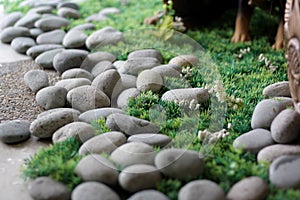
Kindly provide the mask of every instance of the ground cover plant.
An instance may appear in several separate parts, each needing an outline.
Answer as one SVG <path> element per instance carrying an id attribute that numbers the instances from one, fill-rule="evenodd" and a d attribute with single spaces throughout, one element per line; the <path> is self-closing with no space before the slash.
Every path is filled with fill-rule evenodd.
<path id="1" fill-rule="evenodd" d="M 223 126 L 231 133 L 226 137 L 219 140 L 210 150 L 208 156 L 206 156 L 204 173 L 201 178 L 209 179 L 217 183 L 227 192 L 234 183 L 248 176 L 259 176 L 269 183 L 270 192 L 267 200 L 296 199 L 300 198 L 300 191 L 277 189 L 268 182 L 268 164 L 257 163 L 254 155 L 240 152 L 233 149 L 232 144 L 233 140 L 243 133 L 251 130 L 250 124 L 253 111 L 256 104 L 264 98 L 262 92 L 265 87 L 275 82 L 287 80 L 286 61 L 283 50 L 277 51 L 272 49 L 273 38 L 277 25 L 277 17 L 256 9 L 251 25 L 251 33 L 254 41 L 236 44 L 229 42 L 234 30 L 235 10 L 230 10 L 219 20 L 211 24 L 192 30 L 188 30 L 185 34 L 199 43 L 211 57 L 221 76 L 226 94 L 227 109 Z M 81 158 L 77 153 L 79 145 L 75 140 L 69 140 L 60 144 L 56 144 L 40 152 L 27 160 L 22 171 L 27 178 L 34 178 L 47 175 L 68 185 L 72 188 L 81 181 L 72 171 Z M 87 0 L 81 4 L 82 19 L 106 7 L 116 7 L 120 9 L 121 13 L 101 22 L 93 22 L 99 29 L 106 26 L 111 26 L 122 31 L 128 31 L 147 27 L 141 22 L 147 17 L 162 9 L 161 0 L 133 0 L 129 1 L 109 0 Z M 160 95 L 149 92 L 143 94 L 131 101 L 125 111 L 131 115 L 145 119 L 150 119 L 149 108 L 156 103 L 166 110 L 166 118 L 165 123 L 160 124 L 161 132 L 174 138 L 180 125 L 184 123 L 193 124 L 192 118 L 180 116 L 181 110 L 176 104 L 164 102 L 159 99 Z M 168 195 L 170 199 L 177 199 L 177 193 L 180 187 L 187 183 L 178 180 L 165 178 L 157 185 L 157 189 Z M 192 87 L 203 87 L 205 83 L 198 69 L 192 68 L 186 78 Z M 203 130 L 208 128 L 210 116 L 209 104 L 200 108 L 199 121 L 197 130 Z M 17 10 L 25 13 L 28 9 L 18 7 L 19 0 L 12 4 L 8 1 L 2 1 L 8 13 Z M 195 138 L 185 147 L 194 150 L 200 151 L 202 147 L 202 142 L 197 136 L 197 131 L 192 133 Z M 98 135 L 108 130 L 105 126 L 105 120 L 101 119 L 93 123 Z M 166 52 L 162 52 L 166 63 L 173 56 Z M 80 19 L 72 21 L 70 28 L 85 21 Z M 126 59 L 126 55 L 124 55 L 118 59 Z M 238 97 L 241 101 L 234 103 Z"/>

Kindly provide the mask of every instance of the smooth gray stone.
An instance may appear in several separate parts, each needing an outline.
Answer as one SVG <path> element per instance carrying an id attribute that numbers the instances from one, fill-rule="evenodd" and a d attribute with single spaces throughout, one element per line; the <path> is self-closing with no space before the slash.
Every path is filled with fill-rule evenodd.
<path id="1" fill-rule="evenodd" d="M 151 70 L 159 73 L 163 78 L 167 77 L 180 78 L 181 74 L 181 73 L 174 68 L 175 67 L 169 64 L 166 65 L 163 65 L 157 66 L 151 69 Z"/>
<path id="2" fill-rule="evenodd" d="M 110 106 L 110 100 L 108 96 L 105 93 L 98 89 L 92 86 L 88 86 L 84 85 L 86 86 L 81 86 L 73 89 L 68 92 L 67 96 L 67 100 L 71 107 L 80 111 L 83 112 L 97 108 L 106 107 Z"/>
<path id="3" fill-rule="evenodd" d="M 50 16 L 48 17 L 39 19 L 39 20 L 35 22 L 35 27 L 39 28 L 44 31 L 50 31 L 54 30 L 68 27 L 70 24 L 70 22 L 66 19 L 61 17 L 55 16 Z"/>
<path id="4" fill-rule="evenodd" d="M 122 74 L 130 74 L 136 76 L 141 72 L 148 69 L 151 69 L 159 65 L 161 65 L 159 61 L 155 58 L 149 57 L 136 57 L 138 58 L 127 59 L 123 66 L 117 70 Z"/>
<path id="5" fill-rule="evenodd" d="M 157 59 L 161 64 L 163 61 L 163 57 L 159 50 L 153 49 L 142 49 L 140 50 L 136 50 L 128 54 L 128 59 L 143 57 L 152 57 Z"/>
<path id="6" fill-rule="evenodd" d="M 93 14 L 86 18 L 85 21 L 88 22 L 99 21 L 97 22 L 102 21 L 104 20 L 109 18 L 108 17 L 104 15 L 97 13 L 98 14 Z"/>
<path id="7" fill-rule="evenodd" d="M 136 88 L 136 85 L 137 77 L 132 75 L 124 74 L 120 74 L 122 82 L 123 90 L 125 90 L 131 88 Z"/>
<path id="8" fill-rule="evenodd" d="M 44 33 L 41 29 L 37 28 L 32 28 L 28 31 L 30 31 L 30 34 L 32 38 L 36 39 L 40 34 Z"/>
<path id="9" fill-rule="evenodd" d="M 105 27 L 101 29 L 92 33 L 87 39 L 86 41 L 86 45 L 89 50 L 93 50 L 97 48 L 98 47 L 108 45 L 113 45 L 118 43 L 121 41 L 123 41 L 123 34 L 119 31 L 111 27 Z"/>
<path id="10" fill-rule="evenodd" d="M 31 91 L 32 91 L 35 93 L 41 89 L 42 88 L 49 86 L 49 81 L 48 76 L 46 72 L 42 70 L 31 70 L 27 72 L 26 73 L 24 76 L 24 81 L 25 85 L 29 87 Z"/>
<path id="11" fill-rule="evenodd" d="M 72 8 L 64 7 L 62 7 L 58 9 L 57 14 L 59 16 L 65 18 L 79 19 L 80 17 L 80 13 L 76 10 Z"/>
<path id="12" fill-rule="evenodd" d="M 118 108 L 122 109 L 126 107 L 128 103 L 129 99 L 133 99 L 140 95 L 140 91 L 138 89 L 134 88 L 130 88 L 125 90 L 120 93 L 117 99 L 117 104 Z"/>
<path id="13" fill-rule="evenodd" d="M 83 47 L 88 36 L 83 31 L 79 30 L 72 30 L 68 32 L 63 39 L 62 43 L 65 47 L 70 48 L 76 48 Z"/>
<path id="14" fill-rule="evenodd" d="M 239 137 L 235 139 L 233 143 L 233 147 L 236 149 L 242 149 L 242 151 L 247 152 L 249 152 L 255 154 L 257 153 L 262 149 L 267 146 L 273 145 L 275 143 L 273 139 L 272 138 L 271 133 L 269 130 L 261 129 L 255 129 L 253 130 L 252 130 L 239 136 Z"/>
<path id="15" fill-rule="evenodd" d="M 71 195 L 68 186 L 60 182 L 58 182 L 49 177 L 44 176 L 42 177 L 37 178 L 28 185 L 28 190 L 31 197 L 35 200 L 69 200 L 69 199 Z"/>
<path id="16" fill-rule="evenodd" d="M 107 61 L 114 62 L 116 60 L 116 56 L 108 52 L 99 52 L 99 51 L 97 52 L 88 54 L 88 55 L 82 63 L 80 67 L 81 68 L 86 70 L 90 72 L 96 64 L 102 61 Z"/>
<path id="17" fill-rule="evenodd" d="M 159 73 L 151 70 L 145 70 L 138 74 L 136 85 L 137 85 L 137 89 L 143 92 L 150 91 L 154 92 L 158 92 L 163 86 L 163 79 Z"/>
<path id="18" fill-rule="evenodd" d="M 53 12 L 53 7 L 51 6 L 38 6 L 40 7 L 36 7 L 31 9 L 27 12 L 27 14 L 31 14 L 35 13 L 36 14 L 49 14 Z"/>
<path id="19" fill-rule="evenodd" d="M 198 180 L 192 181 L 182 187 L 179 192 L 178 196 L 178 200 L 198 200 L 202 199 L 209 200 L 226 200 L 225 193 L 221 187 L 214 182 L 207 180 L 203 179 L 205 180 Z"/>
<path id="20" fill-rule="evenodd" d="M 83 113 L 79 116 L 79 120 L 88 123 L 92 123 L 92 122 L 97 120 L 101 118 L 103 118 L 105 119 L 110 115 L 114 113 L 120 113 L 125 114 L 123 110 L 115 108 L 111 108 L 107 107 L 108 108 L 102 108 L 89 110 Z"/>
<path id="21" fill-rule="evenodd" d="M 18 38 L 14 38 L 11 43 L 11 47 L 17 52 L 22 54 L 26 54 L 26 51 L 30 48 L 36 45 L 35 41 L 31 38 L 29 37 L 16 37 Z"/>
<path id="22" fill-rule="evenodd" d="M 163 94 L 162 99 L 162 100 L 167 101 L 179 101 L 177 102 L 184 101 L 190 101 L 195 100 L 199 103 L 203 103 L 208 101 L 210 97 L 210 95 L 207 89 L 201 88 L 185 88 L 183 89 L 174 89 L 170 90 Z"/>
<path id="23" fill-rule="evenodd" d="M 83 31 L 86 30 L 95 30 L 96 28 L 96 26 L 94 24 L 90 23 L 83 23 L 85 24 L 81 24 L 76 26 L 71 29 L 70 30 L 70 31 L 77 30 Z"/>
<path id="24" fill-rule="evenodd" d="M 265 99 L 259 102 L 256 106 L 252 115 L 251 124 L 252 129 L 261 128 L 270 130 L 271 124 L 274 119 L 280 112 L 288 107 L 289 107 L 293 106 L 293 102 L 291 98 L 287 98 L 283 97 L 281 98 L 269 99 Z"/>
<path id="25" fill-rule="evenodd" d="M 164 194 L 156 190 L 149 189 L 147 190 L 143 190 L 132 195 L 128 200 L 169 200 L 169 198 Z"/>
<path id="26" fill-rule="evenodd" d="M 73 137 L 78 141 L 79 141 L 82 143 L 95 136 L 95 134 L 94 127 L 87 123 L 81 122 L 73 122 L 71 123 L 66 125 L 55 131 L 52 137 L 53 144 L 54 143 L 56 143 L 61 142 Z"/>
<path id="27" fill-rule="evenodd" d="M 24 27 L 7 27 L 1 31 L 0 40 L 4 43 L 11 43 L 12 40 L 18 37 L 30 37 L 30 32 L 28 28 Z"/>
<path id="28" fill-rule="evenodd" d="M 115 69 L 115 68 L 112 63 L 113 62 L 107 61 L 102 61 L 98 63 L 92 68 L 91 72 L 94 77 L 95 77 L 104 72 L 111 69 Z"/>
<path id="29" fill-rule="evenodd" d="M 89 154 L 93 153 L 96 154 L 100 154 L 105 153 L 109 154 L 114 151 L 117 147 L 122 145 L 122 144 L 126 143 L 126 137 L 123 133 L 114 131 L 110 132 L 107 132 L 96 136 L 88 140 L 80 147 L 79 152 L 80 155 Z"/>
<path id="30" fill-rule="evenodd" d="M 120 12 L 121 11 L 117 8 L 113 7 L 107 7 L 105 8 L 104 8 L 101 10 L 99 12 L 100 15 L 104 15 L 107 16 L 105 15 L 119 14 Z"/>
<path id="31" fill-rule="evenodd" d="M 269 168 L 269 181 L 277 187 L 283 189 L 299 189 L 300 187 L 300 173 L 299 169 L 300 161 L 300 156 L 298 155 L 285 155 L 287 156 L 282 156 L 278 158 L 273 161 Z"/>
<path id="32" fill-rule="evenodd" d="M 94 182 L 90 181 L 92 182 L 86 182 L 82 183 L 75 188 L 72 192 L 71 199 L 74 200 L 98 200 L 99 198 L 102 200 L 121 200 L 117 193 L 110 188 L 104 184 L 98 182 Z"/>
<path id="33" fill-rule="evenodd" d="M 281 111 L 275 118 L 272 122 L 271 127 L 271 135 L 275 142 L 283 144 L 288 143 L 290 143 L 294 141 L 299 137 L 300 133 L 300 115 L 298 112 L 291 109 L 288 109 Z"/>
<path id="34" fill-rule="evenodd" d="M 264 148 L 259 152 L 257 156 L 257 160 L 260 162 L 273 162 L 273 160 L 281 156 L 286 155 L 300 155 L 300 145 L 295 145 L 277 144 L 273 144 L 275 145 L 268 146 Z"/>
<path id="35" fill-rule="evenodd" d="M 27 27 L 28 28 L 34 28 L 34 23 L 41 18 L 41 15 L 37 13 L 29 13 L 31 12 L 28 13 L 23 17 L 18 20 L 15 24 L 15 26 Z"/>
<path id="36" fill-rule="evenodd" d="M 13 121 L 4 122 L 0 123 L 0 140 L 5 143 L 9 144 L 14 143 L 18 143 L 26 140 L 29 139 L 30 135 L 29 126 L 30 128 L 30 122 L 26 120 L 11 120 Z"/>
<path id="37" fill-rule="evenodd" d="M 91 85 L 102 91 L 111 99 L 119 95 L 122 89 L 121 77 L 117 70 L 113 69 L 110 69 L 100 74 L 96 77 L 94 79 Z"/>
<path id="38" fill-rule="evenodd" d="M 91 81 L 94 79 L 93 75 L 89 72 L 83 69 L 79 68 L 73 68 L 75 69 L 70 69 L 66 71 L 61 75 L 62 79 L 66 79 L 85 78 Z"/>
<path id="39" fill-rule="evenodd" d="M 123 189 L 132 193 L 147 189 L 153 189 L 155 188 L 157 183 L 162 179 L 161 175 L 158 169 L 151 165 L 139 164 L 135 165 L 134 165 L 127 167 L 120 173 L 119 178 L 119 183 Z"/>
<path id="40" fill-rule="evenodd" d="M 124 114 L 117 113 L 113 113 L 107 117 L 106 124 L 106 126 L 112 130 L 116 131 L 120 131 L 123 132 L 128 135 L 133 135 L 143 133 L 157 133 L 159 132 L 159 128 L 154 124 L 148 121 Z"/>
<path id="41" fill-rule="evenodd" d="M 42 67 L 46 69 L 52 69 L 54 68 L 53 63 L 54 57 L 58 54 L 60 53 L 65 49 L 61 48 L 59 49 L 55 49 L 47 51 L 46 51 L 42 53 L 38 56 L 35 58 L 35 62 L 41 66 Z"/>
<path id="42" fill-rule="evenodd" d="M 172 178 L 176 178 L 180 180 L 187 180 L 191 178 L 196 178 L 202 174 L 203 173 L 204 165 L 204 159 L 198 152 L 190 150 L 180 149 L 166 149 L 159 151 L 155 158 L 155 165 L 164 175 Z M 189 164 L 192 163 L 194 164 Z"/>
<path id="43" fill-rule="evenodd" d="M 65 71 L 72 68 L 79 68 L 84 60 L 87 56 L 88 55 L 88 51 L 83 50 L 69 49 L 61 52 L 56 55 L 53 60 L 53 65 L 56 70 L 57 71 L 61 74 Z"/>
<path id="44" fill-rule="evenodd" d="M 42 89 L 37 92 L 36 97 L 37 104 L 41 106 L 45 109 L 47 110 L 55 108 L 61 108 L 65 106 L 66 100 L 67 91 L 65 88 L 57 86 L 49 86 Z"/>
<path id="45" fill-rule="evenodd" d="M 162 134 L 144 133 L 140 134 L 139 134 L 131 136 L 126 140 L 129 142 L 142 142 L 147 144 L 153 146 L 163 147 L 169 144 L 172 140 L 169 136 Z"/>
<path id="46" fill-rule="evenodd" d="M 62 45 L 54 44 L 42 44 L 40 45 L 36 45 L 30 48 L 26 51 L 26 55 L 27 55 L 34 59 L 41 54 L 47 51 L 49 51 L 55 49 L 62 49 L 63 47 Z"/>
<path id="47" fill-rule="evenodd" d="M 291 95 L 289 87 L 289 82 L 287 81 L 281 81 L 283 82 L 278 82 L 270 85 L 263 89 L 263 95 L 269 98 L 278 97 L 291 97 Z"/>
<path id="48" fill-rule="evenodd" d="M 63 0 L 50 0 L 46 1 L 42 0 L 26 0 L 28 1 L 24 1 L 20 3 L 20 6 L 38 7 L 39 7 L 49 6 L 54 8 L 58 5 L 57 4 L 61 2 Z"/>
<path id="49" fill-rule="evenodd" d="M 123 60 L 117 60 L 113 62 L 114 67 L 118 70 L 124 67 L 124 64 L 127 62 Z"/>
<path id="50" fill-rule="evenodd" d="M 256 200 L 264 200 L 267 198 L 269 190 L 268 186 L 262 178 L 256 176 L 252 176 L 243 179 L 233 185 L 229 191 L 226 197 L 231 200 L 247 200 L 251 199 Z"/>
<path id="51" fill-rule="evenodd" d="M 39 35 L 36 39 L 36 40 L 38 44 L 57 44 L 61 45 L 66 34 L 65 31 L 61 30 L 54 30 L 52 31 L 46 32 Z"/>
<path id="52" fill-rule="evenodd" d="M 177 56 L 173 58 L 169 61 L 169 64 L 173 64 L 181 67 L 189 66 L 193 66 L 197 64 L 198 62 L 199 64 L 199 58 L 197 56 L 193 55 L 180 55 L 178 56 Z"/>
<path id="53" fill-rule="evenodd" d="M 56 8 L 57 8 L 57 9 L 65 7 L 67 8 L 71 8 L 77 10 L 81 9 L 80 8 L 78 4 L 73 2 L 61 2 L 59 3 L 58 4 Z"/>
<path id="54" fill-rule="evenodd" d="M 131 165 L 140 164 L 145 164 L 154 165 L 154 159 L 156 155 L 156 153 L 153 148 L 153 147 L 145 143 L 139 142 L 130 142 L 132 143 L 127 143 L 122 145 L 117 148 L 111 153 L 110 158 L 113 162 L 123 167 L 126 167 Z"/>
<path id="55" fill-rule="evenodd" d="M 90 154 L 85 157 L 78 163 L 76 167 L 75 172 L 82 180 L 86 182 L 89 181 L 95 181 L 103 183 L 107 185 L 113 186 L 117 184 L 119 173 L 116 167 L 112 162 L 102 156 L 98 154 Z"/>
<path id="56" fill-rule="evenodd" d="M 20 18 L 21 20 L 22 14 L 21 12 L 13 12 L 9 14 L 6 15 L 6 17 L 5 15 L 1 21 L 0 28 L 1 30 L 2 28 L 2 30 L 8 27 L 14 26 L 15 22 L 16 23 Z"/>
<path id="57" fill-rule="evenodd" d="M 32 122 L 30 126 L 30 130 L 31 134 L 39 138 L 51 138 L 55 131 L 64 126 L 75 121 L 78 121 L 79 111 L 73 109 L 67 108 L 59 108 L 57 109 L 53 109 L 42 113 Z"/>
<path id="58" fill-rule="evenodd" d="M 65 88 L 68 92 L 73 89 L 81 86 L 88 85 L 88 86 L 91 85 L 91 81 L 89 79 L 83 78 L 74 78 L 70 79 L 64 79 L 59 81 L 55 83 L 55 86 L 57 86 Z"/>

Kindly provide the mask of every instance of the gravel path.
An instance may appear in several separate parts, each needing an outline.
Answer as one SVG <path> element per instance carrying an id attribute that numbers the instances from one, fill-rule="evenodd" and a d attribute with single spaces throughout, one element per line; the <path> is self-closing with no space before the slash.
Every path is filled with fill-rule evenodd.
<path id="1" fill-rule="evenodd" d="M 25 61 L 21 61 L 10 63 L 0 64 L 0 122 L 2 121 L 18 119 L 23 119 L 33 121 L 39 113 L 43 112 L 44 110 L 42 107 L 38 106 L 35 100 L 35 94 L 24 84 L 23 77 L 25 73 L 32 69 L 40 69 L 40 67 L 31 60 L 27 60 Z M 47 74 L 48 74 L 51 85 L 55 83 L 59 78 L 56 72 L 51 70 L 47 70 Z"/>

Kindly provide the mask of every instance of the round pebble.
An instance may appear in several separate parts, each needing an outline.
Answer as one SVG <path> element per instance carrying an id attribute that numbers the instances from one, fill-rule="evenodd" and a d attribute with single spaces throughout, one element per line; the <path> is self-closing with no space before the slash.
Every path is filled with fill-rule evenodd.
<path id="1" fill-rule="evenodd" d="M 144 190 L 136 193 L 129 198 L 127 199 L 130 200 L 169 200 L 169 198 L 164 194 L 158 191 L 150 189 L 146 190 Z"/>
<path id="2" fill-rule="evenodd" d="M 162 134 L 144 133 L 143 134 L 139 134 L 135 135 L 129 137 L 127 141 L 130 142 L 142 142 L 147 144 L 153 146 L 163 147 L 169 144 L 172 140 L 169 136 Z"/>
<path id="3" fill-rule="evenodd" d="M 106 119 L 108 116 L 114 113 L 118 113 L 125 114 L 123 110 L 117 108 L 105 107 L 107 108 L 102 108 L 89 110 L 83 113 L 79 116 L 79 120 L 87 123 L 91 123 L 102 118 Z"/>
<path id="4" fill-rule="evenodd" d="M 137 89 L 143 92 L 148 91 L 157 92 L 162 88 L 163 84 L 163 80 L 160 74 L 154 71 L 150 70 L 144 70 L 138 75 L 136 85 L 137 85 Z"/>
<path id="5" fill-rule="evenodd" d="M 41 89 L 49 86 L 49 82 L 47 73 L 45 71 L 41 70 L 31 70 L 27 72 L 26 73 L 24 76 L 24 81 L 25 85 L 29 87 L 31 91 L 35 92 L 35 93 Z"/>
<path id="6" fill-rule="evenodd" d="M 0 140 L 5 143 L 9 144 L 22 142 L 28 139 L 29 139 L 30 135 L 29 126 L 30 128 L 30 122 L 26 120 L 11 120 L 13 121 L 4 122 L 0 123 Z"/>
<path id="7" fill-rule="evenodd" d="M 49 86 L 42 89 L 37 92 L 36 97 L 37 104 L 41 106 L 45 109 L 47 110 L 55 108 L 61 108 L 65 106 L 66 100 L 67 91 L 65 88 L 57 86 Z"/>
<path id="8" fill-rule="evenodd" d="M 289 82 L 287 81 L 281 81 L 283 82 L 278 82 L 270 85 L 263 89 L 263 95 L 269 98 L 278 97 L 291 97 L 291 95 L 289 87 Z"/>
<path id="9" fill-rule="evenodd" d="M 61 76 L 62 79 L 66 79 L 79 78 L 85 78 L 90 80 L 91 82 L 94 78 L 93 75 L 89 72 L 83 69 L 79 68 L 73 68 L 75 69 L 70 69 L 64 72 Z"/>
<path id="10" fill-rule="evenodd" d="M 91 81 L 89 79 L 83 78 L 73 78 L 71 79 L 64 79 L 59 81 L 55 83 L 55 86 L 62 87 L 66 89 L 68 91 L 72 90 L 73 89 L 78 87 L 87 85 L 87 86 L 91 85 Z"/>
<path id="11" fill-rule="evenodd" d="M 293 145 L 277 144 L 273 144 L 275 145 L 268 146 L 264 148 L 260 151 L 259 152 L 257 156 L 257 160 L 260 162 L 271 162 L 275 159 L 283 155 L 299 155 L 300 153 L 300 145 Z"/>

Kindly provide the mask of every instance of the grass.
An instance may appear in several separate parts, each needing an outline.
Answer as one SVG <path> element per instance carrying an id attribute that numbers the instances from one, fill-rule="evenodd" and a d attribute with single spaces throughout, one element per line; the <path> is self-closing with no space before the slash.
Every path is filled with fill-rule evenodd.
<path id="1" fill-rule="evenodd" d="M 185 34 L 203 47 L 211 59 L 219 74 L 227 95 L 242 99 L 244 103 L 235 108 L 230 106 L 228 102 L 224 120 L 221 125 L 224 129 L 231 123 L 230 135 L 215 144 L 206 157 L 204 174 L 201 178 L 210 179 L 217 183 L 227 192 L 234 183 L 246 177 L 255 175 L 264 179 L 269 184 L 270 192 L 267 200 L 292 200 L 300 198 L 300 190 L 282 190 L 276 188 L 268 182 L 268 164 L 257 163 L 255 155 L 241 153 L 233 149 L 231 144 L 236 137 L 250 130 L 251 117 L 256 104 L 264 98 L 262 92 L 265 87 L 275 82 L 287 80 L 287 66 L 283 50 L 277 51 L 271 48 L 276 31 L 278 18 L 256 8 L 250 27 L 253 40 L 250 42 L 234 44 L 229 41 L 233 34 L 236 11 L 232 10 L 227 12 L 220 20 L 206 26 L 200 27 L 196 30 L 190 30 Z M 202 142 L 196 138 L 197 130 L 203 130 L 209 128 L 212 115 L 211 104 L 201 106 L 201 112 L 197 116 L 198 122 L 193 121 L 194 116 L 180 115 L 182 110 L 171 103 L 167 103 L 160 100 L 161 93 L 156 94 L 150 93 L 144 93 L 136 99 L 131 101 L 126 111 L 132 115 L 146 119 L 150 118 L 149 108 L 154 105 L 158 105 L 165 110 L 165 122 L 160 124 L 163 133 L 167 134 L 176 140 L 176 145 L 199 151 L 204 148 Z M 25 162 L 23 173 L 27 178 L 33 178 L 44 175 L 49 175 L 58 180 L 67 183 L 71 189 L 81 181 L 73 173 L 74 167 L 80 158 L 76 153 L 78 146 L 75 141 L 70 140 L 60 144 L 56 144 L 40 152 Z M 101 8 L 110 7 L 118 7 L 122 12 L 101 22 L 94 23 L 98 29 L 107 26 L 111 26 L 123 32 L 147 28 L 142 23 L 145 17 L 151 16 L 157 11 L 162 9 L 161 0 L 132 0 L 126 5 L 122 4 L 117 0 L 88 0 L 81 4 L 81 14 L 83 18 L 98 12 Z M 186 182 L 165 178 L 157 185 L 157 189 L 168 195 L 170 199 L 177 199 L 177 192 Z M 192 69 L 191 74 L 187 77 L 188 83 L 182 83 L 196 87 L 203 87 L 208 79 L 203 74 L 204 70 Z M 164 61 L 168 62 L 177 52 L 190 52 L 187 46 L 176 46 L 174 41 L 168 49 L 173 51 L 163 51 Z M 147 43 L 145 39 L 132 38 L 134 49 L 150 46 L 158 48 L 165 48 L 160 42 L 151 40 Z M 190 132 L 189 144 L 180 142 L 186 139 L 183 134 L 178 134 L 178 131 L 183 124 L 189 125 L 195 123 L 199 125 Z M 19 0 L 12 3 L 6 0 L 0 2 L 4 4 L 7 12 L 19 10 L 25 13 L 29 8 L 18 8 Z M 107 131 L 105 120 L 101 119 L 93 124 L 98 134 Z M 126 53 L 131 50 L 124 44 L 122 55 L 118 58 L 126 59 Z M 76 25 L 84 23 L 84 19 L 72 20 L 70 28 Z M 268 60 L 269 64 L 259 59 L 261 54 Z M 172 80 L 167 80 L 175 87 L 177 83 Z M 274 72 L 269 66 L 278 66 Z M 251 51 L 244 51 L 247 47 Z"/>

